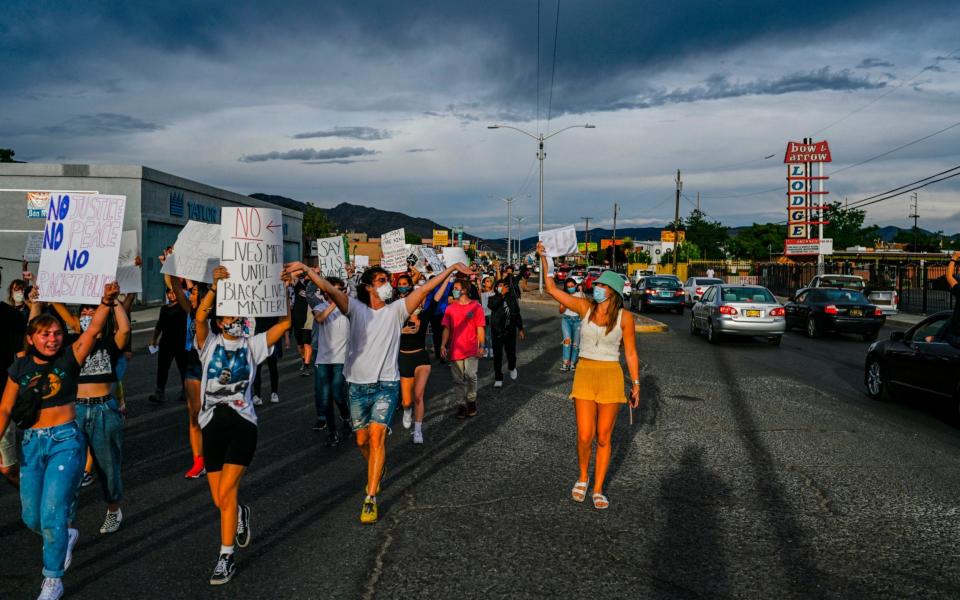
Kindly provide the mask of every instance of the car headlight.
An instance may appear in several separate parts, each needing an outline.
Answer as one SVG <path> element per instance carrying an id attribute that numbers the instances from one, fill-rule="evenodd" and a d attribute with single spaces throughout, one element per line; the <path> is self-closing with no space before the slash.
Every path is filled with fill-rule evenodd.
<path id="1" fill-rule="evenodd" d="M 873 342 L 868 348 L 868 352 L 873 352 L 876 348 L 878 346 L 879 342 Z"/>

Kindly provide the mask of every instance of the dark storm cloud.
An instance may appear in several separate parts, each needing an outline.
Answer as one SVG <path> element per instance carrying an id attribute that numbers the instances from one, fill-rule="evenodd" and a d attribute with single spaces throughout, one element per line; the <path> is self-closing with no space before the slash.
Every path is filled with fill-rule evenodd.
<path id="1" fill-rule="evenodd" d="M 163 129 L 163 125 L 151 122 L 129 115 L 106 112 L 94 114 L 76 115 L 57 125 L 45 127 L 45 131 L 60 135 L 82 135 L 86 136 L 107 135 L 156 131 Z"/>
<path id="2" fill-rule="evenodd" d="M 327 165 L 331 164 L 342 165 L 358 163 L 371 162 L 379 162 L 375 159 L 364 159 L 360 160 L 344 159 L 339 160 L 315 161 L 305 161 L 300 164 L 309 165 Z"/>
<path id="3" fill-rule="evenodd" d="M 319 150 L 312 148 L 297 149 L 286 151 L 273 151 L 268 153 L 245 155 L 237 160 L 248 163 L 270 161 L 275 160 L 326 161 L 349 158 L 355 156 L 362 156 L 378 154 L 378 151 L 361 147 L 342 147 L 336 148 Z"/>
<path id="4" fill-rule="evenodd" d="M 868 57 L 863 60 L 855 67 L 859 69 L 882 68 L 891 68 L 895 66 L 893 63 L 877 58 Z"/>
<path id="5" fill-rule="evenodd" d="M 297 133 L 291 137 L 298 139 L 325 138 L 333 137 L 336 138 L 355 139 L 367 141 L 371 141 L 391 139 L 394 135 L 392 131 L 363 126 L 355 126 L 353 127 L 335 127 L 331 129 L 311 132 Z"/>

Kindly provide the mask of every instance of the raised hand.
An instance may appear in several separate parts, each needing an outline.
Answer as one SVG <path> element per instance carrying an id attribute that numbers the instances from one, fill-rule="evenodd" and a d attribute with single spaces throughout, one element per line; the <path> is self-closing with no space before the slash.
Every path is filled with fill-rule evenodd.
<path id="1" fill-rule="evenodd" d="M 103 293 L 102 302 L 109 305 L 115 303 L 120 293 L 120 288 L 118 283 L 116 281 L 105 284 Z"/>

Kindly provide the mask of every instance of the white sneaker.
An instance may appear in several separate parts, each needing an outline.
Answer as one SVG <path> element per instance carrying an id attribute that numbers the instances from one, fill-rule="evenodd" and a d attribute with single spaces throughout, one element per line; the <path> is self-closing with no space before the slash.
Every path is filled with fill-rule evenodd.
<path id="1" fill-rule="evenodd" d="M 43 582 L 40 595 L 39 595 L 37 600 L 58 600 L 63 597 L 64 589 L 61 578 L 54 578 L 46 577 Z"/>
<path id="2" fill-rule="evenodd" d="M 502 380 L 496 380 L 493 385 L 494 388 L 502 388 L 503 384 Z"/>
<path id="3" fill-rule="evenodd" d="M 403 411 L 403 416 L 402 421 L 404 429 L 409 429 L 412 425 L 413 411 L 412 407 L 410 408 L 405 408 Z"/>
<path id="4" fill-rule="evenodd" d="M 413 443 L 418 445 L 424 443 L 424 440 L 422 432 L 413 431 L 413 436 L 413 440 L 412 438 Z"/>
<path id="5" fill-rule="evenodd" d="M 74 528 L 68 528 L 68 543 L 65 557 L 64 566 L 65 571 L 69 568 L 72 562 L 73 554 L 74 549 L 78 541 L 79 535 L 79 531 Z"/>
<path id="6" fill-rule="evenodd" d="M 252 402 L 254 406 L 261 406 L 262 404 L 262 400 L 258 395 L 254 395 L 252 399 Z"/>
<path id="7" fill-rule="evenodd" d="M 111 514 L 108 510 L 104 521 L 100 529 L 100 533 L 103 534 L 113 533 L 119 530 L 122 520 L 122 510 L 118 510 L 116 514 Z"/>
<path id="8" fill-rule="evenodd" d="M 514 369 L 509 372 L 509 375 L 512 380 L 516 380 L 518 376 L 518 372 L 517 369 Z"/>
<path id="9" fill-rule="evenodd" d="M 275 404 L 281 402 L 277 393 L 271 393 L 270 402 Z"/>

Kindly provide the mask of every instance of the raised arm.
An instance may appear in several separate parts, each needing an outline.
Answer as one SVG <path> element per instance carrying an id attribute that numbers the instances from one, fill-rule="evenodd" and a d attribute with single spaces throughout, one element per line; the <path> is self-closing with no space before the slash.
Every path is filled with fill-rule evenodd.
<path id="1" fill-rule="evenodd" d="M 186 296 L 183 291 L 182 284 L 179 278 L 164 274 L 164 281 L 166 286 L 173 291 L 178 305 L 185 313 L 190 314 L 192 310 L 192 306 L 189 299 Z"/>
<path id="2" fill-rule="evenodd" d="M 443 280 L 441 285 L 437 286 L 436 291 L 433 297 L 434 302 L 439 303 L 442 301 L 445 295 L 449 294 L 448 288 L 453 275 L 451 274 Z"/>
<path id="3" fill-rule="evenodd" d="M 266 337 L 267 345 L 272 346 L 280 342 L 281 340 L 291 327 L 292 320 L 291 317 L 291 309 L 289 299 L 287 301 L 287 310 L 285 315 L 274 325 L 267 330 Z"/>
<path id="4" fill-rule="evenodd" d="M 310 280 L 322 291 L 328 296 L 344 315 L 348 314 L 349 298 L 346 293 L 342 292 L 317 273 L 307 267 L 301 262 L 292 262 L 285 265 L 284 274 L 292 278 L 299 275 L 301 273 L 305 273 Z"/>
<path id="5" fill-rule="evenodd" d="M 82 333 L 72 346 L 75 359 L 79 364 L 83 364 L 89 353 L 95 344 L 97 335 L 101 332 L 111 311 L 117 306 L 117 298 L 119 294 L 119 286 L 115 281 L 105 285 L 102 300 L 94 314 L 91 322 L 86 331 Z"/>
<path id="6" fill-rule="evenodd" d="M 113 310 L 114 319 L 116 327 L 114 338 L 115 345 L 122 350 L 126 345 L 130 338 L 131 332 L 131 327 L 128 312 L 123 305 L 118 304 Z"/>
<path id="7" fill-rule="evenodd" d="M 566 293 L 557 287 L 553 277 L 543 275 L 544 287 L 548 294 L 556 300 L 564 307 L 574 311 L 583 318 L 590 309 L 590 302 L 583 298 L 579 298 Z M 537 245 L 537 250 L 541 263 L 541 270 L 545 275 L 547 272 L 547 260 L 544 247 L 541 241 Z"/>
<path id="8" fill-rule="evenodd" d="M 957 262 L 960 261 L 960 251 L 956 251 L 952 256 L 947 268 L 946 275 L 947 282 L 951 289 L 958 284 L 956 277 L 957 271 Z"/>
<path id="9" fill-rule="evenodd" d="M 472 273 L 463 263 L 456 263 L 446 269 L 438 276 L 427 281 L 424 285 L 410 293 L 404 300 L 407 311 L 411 312 L 417 308 L 423 301 L 427 294 L 434 290 L 442 281 L 444 281 L 456 271 L 467 274 Z"/>
<path id="10" fill-rule="evenodd" d="M 79 318 L 69 311 L 65 305 L 59 302 L 53 302 L 52 306 L 57 313 L 70 329 L 77 333 L 80 333 L 80 329 Z"/>
<path id="11" fill-rule="evenodd" d="M 639 407 L 640 395 L 640 387 L 639 383 L 640 379 L 639 362 L 636 344 L 636 335 L 633 314 L 626 310 L 623 310 L 621 320 L 622 335 L 625 358 L 631 380 L 631 394 L 630 405 L 634 408 Z"/>
<path id="12" fill-rule="evenodd" d="M 44 303 L 39 300 L 39 290 L 37 286 L 34 286 L 30 293 L 28 298 L 26 301 L 29 307 L 28 322 L 41 314 L 44 304 Z"/>
<path id="13" fill-rule="evenodd" d="M 219 266 L 214 269 L 213 276 L 213 282 L 207 293 L 201 301 L 199 305 L 195 316 L 196 338 L 196 348 L 201 351 L 210 332 L 209 319 L 209 315 L 213 308 L 216 298 L 217 287 L 220 280 L 230 277 L 227 267 Z"/>

